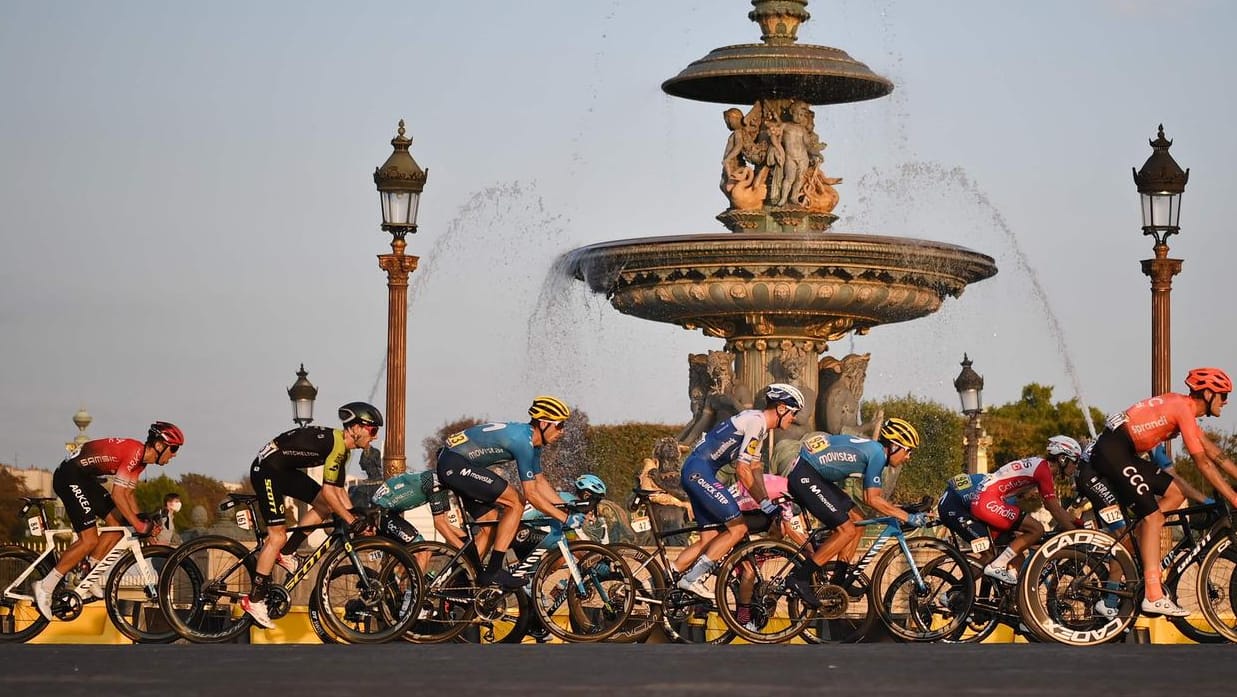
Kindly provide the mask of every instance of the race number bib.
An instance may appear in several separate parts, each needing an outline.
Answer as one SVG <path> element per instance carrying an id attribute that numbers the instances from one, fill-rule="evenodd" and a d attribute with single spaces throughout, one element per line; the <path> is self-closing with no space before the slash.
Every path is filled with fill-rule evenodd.
<path id="1" fill-rule="evenodd" d="M 972 487 L 972 481 L 969 475 L 964 473 L 960 473 L 951 478 L 952 485 L 955 491 L 964 491 Z"/>
<path id="2" fill-rule="evenodd" d="M 1106 524 L 1110 525 L 1121 521 L 1123 517 L 1121 509 L 1118 505 L 1112 505 L 1099 510 L 1099 518 Z"/>
<path id="3" fill-rule="evenodd" d="M 467 435 L 461 431 L 447 437 L 445 443 L 447 447 L 456 447 L 468 441 Z"/>
<path id="4" fill-rule="evenodd" d="M 810 453 L 815 454 L 824 451 L 829 447 L 829 443 L 826 437 L 817 435 L 808 439 L 804 444 Z"/>
<path id="5" fill-rule="evenodd" d="M 1106 426 L 1109 430 L 1116 431 L 1129 420 L 1126 412 L 1122 411 L 1111 414 L 1106 418 L 1105 423 Z"/>
<path id="6" fill-rule="evenodd" d="M 249 510 L 238 510 L 235 515 L 236 525 L 243 530 L 249 530 L 252 526 L 252 522 Z"/>
<path id="7" fill-rule="evenodd" d="M 633 531 L 639 533 L 648 532 L 651 528 L 651 524 L 648 517 L 635 517 L 637 518 L 632 518 L 630 524 Z"/>
<path id="8" fill-rule="evenodd" d="M 991 540 L 986 537 L 980 537 L 972 540 L 970 544 L 971 552 L 976 553 L 981 553 L 988 550 L 991 545 Z"/>
<path id="9" fill-rule="evenodd" d="M 43 535 L 44 530 L 41 518 L 37 515 L 32 517 L 28 518 L 28 526 L 31 536 L 39 537 Z"/>

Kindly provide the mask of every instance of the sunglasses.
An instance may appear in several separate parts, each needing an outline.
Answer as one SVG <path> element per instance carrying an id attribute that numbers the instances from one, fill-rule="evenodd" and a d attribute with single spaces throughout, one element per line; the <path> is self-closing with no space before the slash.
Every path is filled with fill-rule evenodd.
<path id="1" fill-rule="evenodd" d="M 370 437 L 376 437 L 380 427 L 376 425 L 362 425 L 363 430 L 367 432 Z"/>
<path id="2" fill-rule="evenodd" d="M 178 451 L 180 446 L 178 445 L 169 445 L 168 447 L 171 453 L 176 454 Z"/>

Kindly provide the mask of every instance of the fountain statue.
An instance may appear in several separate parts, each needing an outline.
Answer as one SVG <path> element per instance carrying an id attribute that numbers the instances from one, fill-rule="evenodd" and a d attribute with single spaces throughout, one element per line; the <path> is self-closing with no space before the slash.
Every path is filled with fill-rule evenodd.
<path id="1" fill-rule="evenodd" d="M 829 343 L 852 333 L 865 334 L 874 326 L 919 318 L 937 311 L 946 296 L 959 297 L 967 285 L 993 276 L 998 271 L 991 257 L 959 246 L 917 239 L 831 232 L 841 179 L 824 174 L 825 143 L 817 132 L 813 107 L 880 98 L 890 93 L 894 85 L 839 49 L 798 43 L 797 29 L 810 18 L 806 0 L 753 0 L 749 17 L 762 28 L 761 43 L 718 47 L 661 85 L 672 96 L 730 105 L 721 116 L 729 134 L 723 149 L 720 187 L 730 206 L 716 217 L 730 232 L 632 239 L 598 243 L 568 252 L 565 267 L 621 312 L 653 321 L 674 323 L 725 340 L 724 352 L 712 352 L 704 364 L 691 362 L 692 421 L 678 437 L 686 445 L 722 417 L 755 398 L 766 384 L 779 380 L 795 383 L 813 402 L 799 419 L 802 429 L 870 434 L 872 423 L 861 424 L 858 409 L 869 356 L 823 357 Z"/>

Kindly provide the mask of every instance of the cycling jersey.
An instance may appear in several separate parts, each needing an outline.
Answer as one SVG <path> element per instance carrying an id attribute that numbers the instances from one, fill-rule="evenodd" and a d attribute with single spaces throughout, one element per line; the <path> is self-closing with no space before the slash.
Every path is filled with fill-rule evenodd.
<path id="1" fill-rule="evenodd" d="M 980 485 L 987 476 L 983 474 L 963 474 L 954 475 L 948 482 L 946 488 L 938 502 L 937 513 L 943 524 L 968 542 L 988 535 L 988 529 L 984 524 L 974 519 L 970 506 L 978 496 Z"/>
<path id="2" fill-rule="evenodd" d="M 143 460 L 145 449 L 144 443 L 135 439 L 113 438 L 91 440 L 74 449 L 64 461 L 79 467 L 88 474 L 95 476 L 114 475 L 116 485 L 134 489 L 146 466 Z"/>
<path id="3" fill-rule="evenodd" d="M 817 435 L 805 439 L 799 453 L 800 460 L 808 463 L 827 480 L 838 484 L 852 474 L 862 474 L 864 489 L 881 488 L 883 470 L 887 463 L 887 455 L 884 447 L 879 442 L 856 436 L 846 435 Z"/>
<path id="4" fill-rule="evenodd" d="M 541 471 L 541 448 L 532 445 L 532 425 L 528 423 L 510 422 L 494 422 L 477 425 L 448 436 L 444 448 L 463 457 L 469 464 L 484 467 L 515 460 L 521 481 L 532 481 Z"/>
<path id="5" fill-rule="evenodd" d="M 275 437 L 259 451 L 254 465 L 270 470 L 284 471 L 295 469 L 307 469 L 323 465 L 323 484 L 341 487 L 345 485 L 345 470 L 348 454 L 342 430 L 315 426 L 306 426 L 287 431 Z"/>
<path id="6" fill-rule="evenodd" d="M 440 486 L 435 472 L 428 470 L 419 472 L 406 472 L 386 480 L 373 494 L 372 501 L 377 506 L 399 512 L 407 511 L 429 503 L 432 515 L 439 515 L 447 512 L 450 506 L 449 492 Z"/>
<path id="7" fill-rule="evenodd" d="M 1006 497 L 1035 486 L 1045 501 L 1056 499 L 1051 463 L 1041 457 L 1033 456 L 1011 462 L 986 477 L 980 486 L 980 491 L 971 506 L 972 514 L 979 520 L 1000 531 L 1006 531 L 1018 527 L 1025 514 L 1017 505 L 1006 501 Z"/>
<path id="8" fill-rule="evenodd" d="M 1193 399 L 1186 395 L 1175 393 L 1166 393 L 1134 404 L 1123 412 L 1111 415 L 1106 423 L 1110 429 L 1122 428 L 1129 436 L 1135 450 L 1141 452 L 1152 450 L 1155 446 L 1180 434 L 1186 451 L 1192 455 L 1203 453 L 1202 431 L 1198 424 Z"/>
<path id="9" fill-rule="evenodd" d="M 763 412 L 759 410 L 746 410 L 720 423 L 702 437 L 687 459 L 696 463 L 707 463 L 714 473 L 731 462 L 751 462 L 760 459 L 760 451 L 767 431 Z"/>

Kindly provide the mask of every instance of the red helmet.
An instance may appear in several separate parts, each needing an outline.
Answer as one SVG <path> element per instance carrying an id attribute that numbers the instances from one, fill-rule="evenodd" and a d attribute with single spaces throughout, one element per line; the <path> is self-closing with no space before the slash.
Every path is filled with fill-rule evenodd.
<path id="1" fill-rule="evenodd" d="M 170 422 L 160 421 L 156 421 L 150 427 L 148 433 L 148 440 L 152 442 L 156 440 L 161 440 L 170 445 L 179 446 L 185 444 L 185 439 L 183 431 L 178 427 Z"/>
<path id="2" fill-rule="evenodd" d="M 1226 394 L 1231 392 L 1233 388 L 1233 383 L 1227 374 L 1222 369 L 1205 367 L 1190 370 L 1185 379 L 1186 384 L 1192 392 L 1199 392 L 1205 390 L 1210 390 L 1219 394 Z"/>

